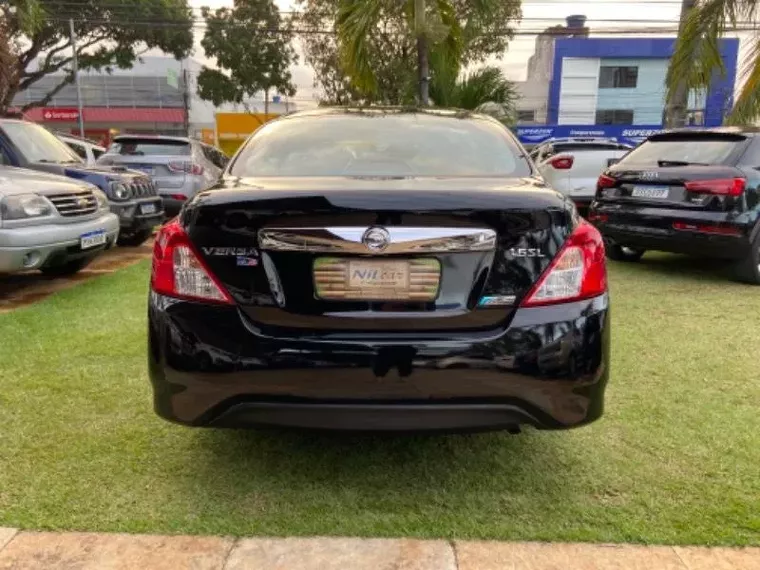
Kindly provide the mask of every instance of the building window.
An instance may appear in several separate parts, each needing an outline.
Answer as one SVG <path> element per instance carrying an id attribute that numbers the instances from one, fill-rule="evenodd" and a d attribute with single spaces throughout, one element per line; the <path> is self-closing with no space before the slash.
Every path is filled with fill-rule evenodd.
<path id="1" fill-rule="evenodd" d="M 535 110 L 517 110 L 517 121 L 521 123 L 531 122 L 535 122 Z"/>
<path id="2" fill-rule="evenodd" d="M 634 88 L 637 86 L 638 72 L 638 67 L 634 66 L 600 66 L 599 88 Z"/>
<path id="3" fill-rule="evenodd" d="M 686 115 L 685 126 L 704 126 L 705 122 L 705 114 L 704 109 L 690 109 L 686 111 Z M 663 110 L 662 117 L 662 124 L 665 125 L 667 116 L 667 108 Z"/>
<path id="4" fill-rule="evenodd" d="M 634 110 L 622 110 L 617 109 L 613 110 L 596 110 L 596 124 L 601 125 L 632 125 L 634 117 Z"/>

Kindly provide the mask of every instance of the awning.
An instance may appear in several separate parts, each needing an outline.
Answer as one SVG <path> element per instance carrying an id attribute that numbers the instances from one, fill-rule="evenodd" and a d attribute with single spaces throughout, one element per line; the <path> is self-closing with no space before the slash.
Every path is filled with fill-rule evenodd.
<path id="1" fill-rule="evenodd" d="M 181 108 L 119 108 L 83 107 L 84 122 L 109 123 L 183 123 L 185 119 L 185 110 Z M 24 115 L 28 120 L 47 123 L 54 122 L 76 122 L 78 115 L 62 113 L 49 113 L 56 108 L 34 108 L 27 111 Z M 70 116 L 75 117 L 70 120 Z M 48 111 L 46 119 L 46 111 Z M 54 117 L 51 121 L 50 117 Z"/>

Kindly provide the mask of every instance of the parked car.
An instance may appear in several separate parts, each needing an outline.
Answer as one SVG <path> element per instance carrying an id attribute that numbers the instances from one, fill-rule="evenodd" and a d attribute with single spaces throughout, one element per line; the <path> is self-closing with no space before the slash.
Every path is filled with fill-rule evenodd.
<path id="1" fill-rule="evenodd" d="M 584 425 L 600 417 L 609 368 L 609 307 L 603 243 L 598 230 L 578 216 L 573 203 L 543 183 L 512 133 L 487 115 L 430 110 L 375 109 L 324 109 L 288 115 L 266 124 L 246 141 L 214 188 L 197 194 L 157 236 L 150 287 L 148 360 L 157 414 L 169 420 L 192 426 L 286 425 L 307 428 L 370 430 L 448 430 L 504 428 L 516 432 L 523 423 L 550 430 Z"/>
<path id="2" fill-rule="evenodd" d="M 613 260 L 638 261 L 647 249 L 734 260 L 738 278 L 749 283 L 760 284 L 760 140 L 757 130 L 747 128 L 691 129 L 654 134 L 619 162 L 604 172 L 598 179 L 596 197 L 588 217 L 600 230 L 607 241 L 607 254 Z"/>
<path id="3" fill-rule="evenodd" d="M 119 227 L 118 217 L 110 212 L 106 195 L 94 185 L 60 176 L 0 165 L 0 274 L 37 269 L 46 274 L 59 276 L 76 273 L 102 252 L 116 243 Z"/>
<path id="4" fill-rule="evenodd" d="M 593 138 L 567 138 L 550 140 L 533 149 L 531 155 L 540 173 L 551 187 L 572 199 L 581 212 L 585 214 L 594 197 L 598 177 L 611 163 L 621 158 L 632 149 L 630 145 L 618 142 L 613 139 Z"/>
<path id="5" fill-rule="evenodd" d="M 0 164 L 4 164 L 57 174 L 92 183 L 106 193 L 109 200 L 111 211 L 117 215 L 120 223 L 119 245 L 138 246 L 151 236 L 154 228 L 164 219 L 163 205 L 154 185 L 145 174 L 123 168 L 87 166 L 77 154 L 56 136 L 42 126 L 30 122 L 12 119 L 0 119 Z"/>
<path id="6" fill-rule="evenodd" d="M 202 190 L 206 189 L 217 181 L 228 160 L 222 151 L 202 142 L 184 137 L 155 136 L 147 135 L 124 135 L 115 137 L 106 154 L 99 159 L 98 163 L 104 165 L 121 165 L 140 170 L 150 175 L 157 187 L 168 216 L 172 217 L 177 214 L 186 201 Z"/>
<path id="7" fill-rule="evenodd" d="M 94 166 L 99 157 L 106 152 L 106 149 L 88 140 L 66 134 L 56 133 L 56 136 L 66 144 L 89 166 Z"/>

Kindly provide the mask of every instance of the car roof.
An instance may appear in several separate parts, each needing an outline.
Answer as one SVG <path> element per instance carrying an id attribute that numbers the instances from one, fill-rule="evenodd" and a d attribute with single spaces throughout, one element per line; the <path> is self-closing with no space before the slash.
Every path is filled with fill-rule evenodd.
<path id="1" fill-rule="evenodd" d="M 79 137 L 64 133 L 60 133 L 56 132 L 55 134 L 58 138 L 84 144 L 98 149 L 103 148 L 101 145 L 99 145 L 93 141 L 85 138 Z"/>
<path id="2" fill-rule="evenodd" d="M 183 142 L 188 143 L 194 142 L 194 139 L 187 137 L 162 135 L 144 134 L 132 134 L 126 133 L 121 135 L 117 135 L 112 138 L 113 141 L 117 141 L 125 139 L 139 139 L 161 141 Z"/>
<path id="3" fill-rule="evenodd" d="M 296 120 L 302 118 L 329 116 L 365 116 L 388 115 L 425 115 L 444 118 L 469 119 L 479 119 L 501 124 L 498 120 L 489 115 L 468 110 L 453 108 L 444 108 L 409 106 L 374 106 L 367 106 L 322 107 L 317 109 L 299 111 L 279 116 L 276 120 L 281 121 Z"/>

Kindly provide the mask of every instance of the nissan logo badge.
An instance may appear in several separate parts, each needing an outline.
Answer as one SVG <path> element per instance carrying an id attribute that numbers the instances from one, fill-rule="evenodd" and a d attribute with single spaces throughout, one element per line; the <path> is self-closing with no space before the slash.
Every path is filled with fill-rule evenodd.
<path id="1" fill-rule="evenodd" d="M 389 232 L 385 228 L 379 227 L 369 227 L 364 233 L 362 237 L 362 242 L 370 251 L 377 252 L 383 252 L 390 244 L 391 240 Z"/>

